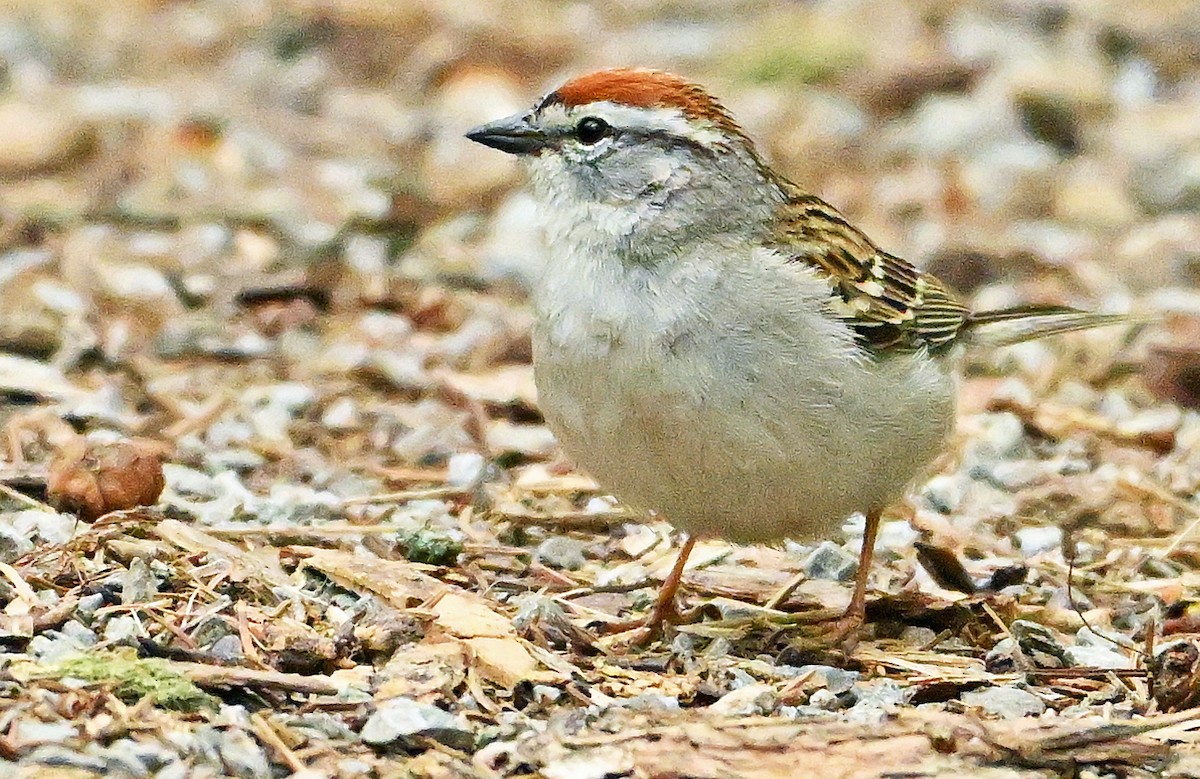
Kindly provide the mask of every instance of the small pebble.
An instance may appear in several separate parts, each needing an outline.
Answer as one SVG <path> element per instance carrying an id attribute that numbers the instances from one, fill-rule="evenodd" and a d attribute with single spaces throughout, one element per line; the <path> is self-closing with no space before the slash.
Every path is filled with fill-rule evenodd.
<path id="1" fill-rule="evenodd" d="M 1038 554 L 1060 548 L 1063 540 L 1063 532 L 1061 528 L 1056 526 L 1047 525 L 1045 526 L 1026 527 L 1017 530 L 1014 536 L 1021 551 L 1027 558 Z"/>
<path id="2" fill-rule="evenodd" d="M 904 701 L 904 692 L 894 680 L 882 679 L 869 684 L 855 686 L 858 694 L 856 703 L 846 713 L 847 721 L 862 724 L 882 724 Z"/>
<path id="3" fill-rule="evenodd" d="M 550 567 L 566 570 L 579 570 L 585 563 L 584 551 L 588 545 L 586 541 L 565 536 L 553 536 L 543 541 L 537 548 L 535 555 L 536 559 Z"/>
<path id="4" fill-rule="evenodd" d="M 944 514 L 951 514 L 960 506 L 963 498 L 962 482 L 958 477 L 942 474 L 932 477 L 924 486 L 922 494 L 929 507 L 935 511 Z"/>
<path id="5" fill-rule="evenodd" d="M 841 546 L 829 541 L 822 541 L 812 552 L 802 565 L 805 572 L 810 578 L 837 581 L 847 581 L 851 579 L 857 569 L 857 556 L 851 553 Z"/>
<path id="6" fill-rule="evenodd" d="M 216 641 L 209 650 L 210 654 L 215 658 L 224 661 L 237 661 L 243 658 L 243 654 L 242 643 L 239 637 L 234 635 L 226 635 Z"/>
<path id="7" fill-rule="evenodd" d="M 809 706 L 828 711 L 835 711 L 842 708 L 842 702 L 836 694 L 826 688 L 822 688 L 814 691 L 809 697 L 807 704 Z"/>
<path id="8" fill-rule="evenodd" d="M 138 638 L 146 637 L 145 631 L 138 620 L 132 615 L 125 614 L 112 616 L 105 625 L 103 635 L 105 642 L 115 644 L 134 644 Z"/>
<path id="9" fill-rule="evenodd" d="M 95 593 L 81 597 L 75 611 L 76 617 L 82 622 L 86 624 L 90 624 L 94 618 L 96 611 L 103 607 L 105 603 L 105 596 L 101 593 Z"/>
<path id="10" fill-rule="evenodd" d="M 337 768 L 339 776 L 348 779 L 351 777 L 374 775 L 374 770 L 370 764 L 361 760 L 349 758 L 338 761 Z"/>
<path id="11" fill-rule="evenodd" d="M 840 695 L 849 691 L 854 687 L 860 676 L 859 672 L 846 670 L 832 666 L 814 665 L 806 665 L 798 669 L 799 675 L 812 674 L 823 683 L 825 689 L 836 695 Z"/>
<path id="12" fill-rule="evenodd" d="M 677 711 L 681 708 L 678 697 L 652 693 L 645 693 L 617 702 L 621 707 L 638 711 Z"/>
<path id="13" fill-rule="evenodd" d="M 125 605 L 149 603 L 158 593 L 158 582 L 144 558 L 138 557 L 131 561 L 129 567 L 121 577 L 122 587 L 122 603 Z"/>
<path id="14" fill-rule="evenodd" d="M 357 429 L 361 423 L 361 418 L 354 401 L 349 398 L 339 398 L 327 407 L 321 418 L 322 425 L 333 430 L 345 431 Z"/>
<path id="15" fill-rule="evenodd" d="M 1021 460 L 1017 461 L 995 463 L 990 470 L 989 479 L 994 485 L 1010 492 L 1015 492 L 1044 480 L 1050 475 L 1046 464 L 1035 461 Z"/>
<path id="16" fill-rule="evenodd" d="M 47 770 L 41 774 L 47 776 L 70 776 L 79 772 L 88 777 L 107 775 L 107 763 L 103 758 L 85 753 L 77 749 L 54 744 L 46 744 L 22 755 L 22 763 L 31 766 L 44 766 Z M 39 773 L 32 773 L 33 777 Z"/>
<path id="17" fill-rule="evenodd" d="M 0 524 L 0 562 L 11 563 L 33 549 L 33 543 L 26 535 L 7 525 Z M 0 523 L 12 516 L 11 514 L 0 515 Z"/>
<path id="18" fill-rule="evenodd" d="M 397 742 L 403 745 L 413 744 L 412 739 L 417 736 L 429 737 L 454 749 L 466 749 L 473 743 L 473 735 L 468 727 L 452 714 L 430 704 L 422 703 L 409 698 L 399 697 L 382 701 L 361 729 L 360 736 L 367 744 L 380 745 Z"/>
<path id="19" fill-rule="evenodd" d="M 911 547 L 922 535 L 917 531 L 905 520 L 894 520 L 881 523 L 875 545 L 876 549 L 902 550 Z M 854 567 L 857 568 L 857 560 Z"/>
<path id="20" fill-rule="evenodd" d="M 90 629 L 77 620 L 72 619 L 64 623 L 60 630 L 61 635 L 74 641 L 80 645 L 85 647 L 89 647 L 95 645 L 98 639 L 94 631 Z"/>
<path id="21" fill-rule="evenodd" d="M 226 771 L 234 776 L 246 779 L 258 779 L 271 775 L 269 762 L 262 748 L 256 740 L 239 727 L 223 731 L 223 737 L 219 743 L 219 752 Z"/>
<path id="22" fill-rule="evenodd" d="M 1054 631 L 1038 623 L 1027 620 L 1014 620 L 1009 626 L 1010 633 L 1018 642 L 1024 655 L 1038 667 L 1052 668 L 1061 667 L 1067 660 L 1064 646 Z"/>
<path id="23" fill-rule="evenodd" d="M 1006 719 L 1011 719 L 1042 714 L 1046 708 L 1045 703 L 1038 697 L 1027 691 L 1012 687 L 990 687 L 985 689 L 972 691 L 962 694 L 961 699 L 966 706 L 976 707 L 991 715 Z"/>
<path id="24" fill-rule="evenodd" d="M 709 711 L 715 714 L 727 716 L 740 716 L 767 715 L 773 712 L 777 704 L 777 698 L 774 688 L 766 684 L 756 683 L 740 687 L 729 692 L 709 706 Z"/>
<path id="25" fill-rule="evenodd" d="M 978 438 L 972 440 L 969 447 L 977 459 L 992 460 L 1010 459 L 1021 452 L 1024 441 L 1024 424 L 1015 414 L 1005 412 L 988 415 Z"/>
<path id="26" fill-rule="evenodd" d="M 9 737 L 15 749 L 25 749 L 42 744 L 58 744 L 73 738 L 77 735 L 77 727 L 69 721 L 44 722 L 28 718 L 23 718 L 17 721 Z"/>
<path id="27" fill-rule="evenodd" d="M 447 465 L 447 485 L 459 489 L 472 487 L 480 481 L 487 463 L 486 459 L 478 453 L 472 452 L 468 453 L 460 453 L 450 456 Z"/>
<path id="28" fill-rule="evenodd" d="M 1068 663 L 1075 667 L 1083 667 L 1113 669 L 1128 669 L 1134 667 L 1133 662 L 1129 657 L 1114 648 L 1108 648 L 1097 646 L 1074 646 L 1066 648 L 1065 652 Z"/>

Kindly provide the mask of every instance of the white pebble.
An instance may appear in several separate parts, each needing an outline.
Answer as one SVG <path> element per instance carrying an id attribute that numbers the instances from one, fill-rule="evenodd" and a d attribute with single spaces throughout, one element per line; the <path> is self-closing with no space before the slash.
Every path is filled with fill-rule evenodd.
<path id="1" fill-rule="evenodd" d="M 1028 557 L 1059 548 L 1063 539 L 1063 532 L 1061 528 L 1052 526 L 1020 528 L 1014 535 L 1021 552 Z"/>
<path id="2" fill-rule="evenodd" d="M 477 453 L 470 452 L 454 454 L 450 457 L 447 464 L 447 482 L 449 486 L 460 489 L 470 487 L 478 483 L 482 476 L 486 463 L 485 457 Z"/>

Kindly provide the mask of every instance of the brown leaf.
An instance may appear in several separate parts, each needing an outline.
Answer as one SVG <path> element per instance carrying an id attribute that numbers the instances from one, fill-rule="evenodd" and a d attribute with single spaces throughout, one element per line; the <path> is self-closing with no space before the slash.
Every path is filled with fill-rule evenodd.
<path id="1" fill-rule="evenodd" d="M 98 444 L 77 436 L 59 449 L 50 466 L 47 491 L 51 503 L 61 510 L 76 514 L 86 521 L 92 521 L 105 514 L 155 504 L 165 485 L 162 467 L 163 450 L 158 444 L 144 439 L 130 439 Z"/>
<path id="2" fill-rule="evenodd" d="M 483 677 L 500 686 L 511 688 L 519 681 L 540 678 L 550 681 L 560 678 L 556 672 L 538 670 L 539 663 L 532 652 L 533 647 L 517 635 L 510 619 L 496 612 L 486 599 L 465 589 L 440 581 L 425 573 L 415 564 L 402 560 L 384 560 L 346 552 L 308 547 L 295 547 L 294 551 L 303 558 L 306 566 L 322 572 L 340 585 L 349 589 L 371 592 L 395 608 L 407 610 L 427 601 L 432 620 L 426 641 L 453 641 L 464 648 L 471 663 Z"/>

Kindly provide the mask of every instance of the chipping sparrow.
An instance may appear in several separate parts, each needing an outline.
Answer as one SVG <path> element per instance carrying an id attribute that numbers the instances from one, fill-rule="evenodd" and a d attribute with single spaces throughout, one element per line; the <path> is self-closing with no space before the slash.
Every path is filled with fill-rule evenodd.
<path id="1" fill-rule="evenodd" d="M 554 90 L 527 112 L 477 127 L 467 138 L 527 159 L 551 254 L 535 294 L 534 363 L 541 410 L 567 453 L 623 501 L 659 511 L 689 535 L 646 623 L 655 624 L 674 615 L 674 590 L 697 535 L 756 542 L 829 536 L 854 512 L 867 516 L 856 587 L 838 633 L 862 622 L 869 563 L 881 512 L 940 451 L 954 419 L 954 346 L 972 339 L 999 345 L 1122 321 L 1122 317 L 1059 307 L 1027 307 L 978 313 L 969 311 L 934 277 L 883 251 L 830 206 L 770 169 L 727 111 L 702 88 L 667 72 L 619 69 L 586 74 Z"/>

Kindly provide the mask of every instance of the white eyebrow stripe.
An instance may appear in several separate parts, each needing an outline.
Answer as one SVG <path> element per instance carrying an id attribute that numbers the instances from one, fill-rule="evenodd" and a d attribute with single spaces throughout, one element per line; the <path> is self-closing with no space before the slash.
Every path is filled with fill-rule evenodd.
<path id="1" fill-rule="evenodd" d="M 679 108 L 656 107 L 636 107 L 610 101 L 599 101 L 563 109 L 564 118 L 573 114 L 579 117 L 595 116 L 606 121 L 618 131 L 622 129 L 651 132 L 664 132 L 690 140 L 704 146 L 716 145 L 727 139 L 726 135 L 708 120 L 689 120 Z"/>

